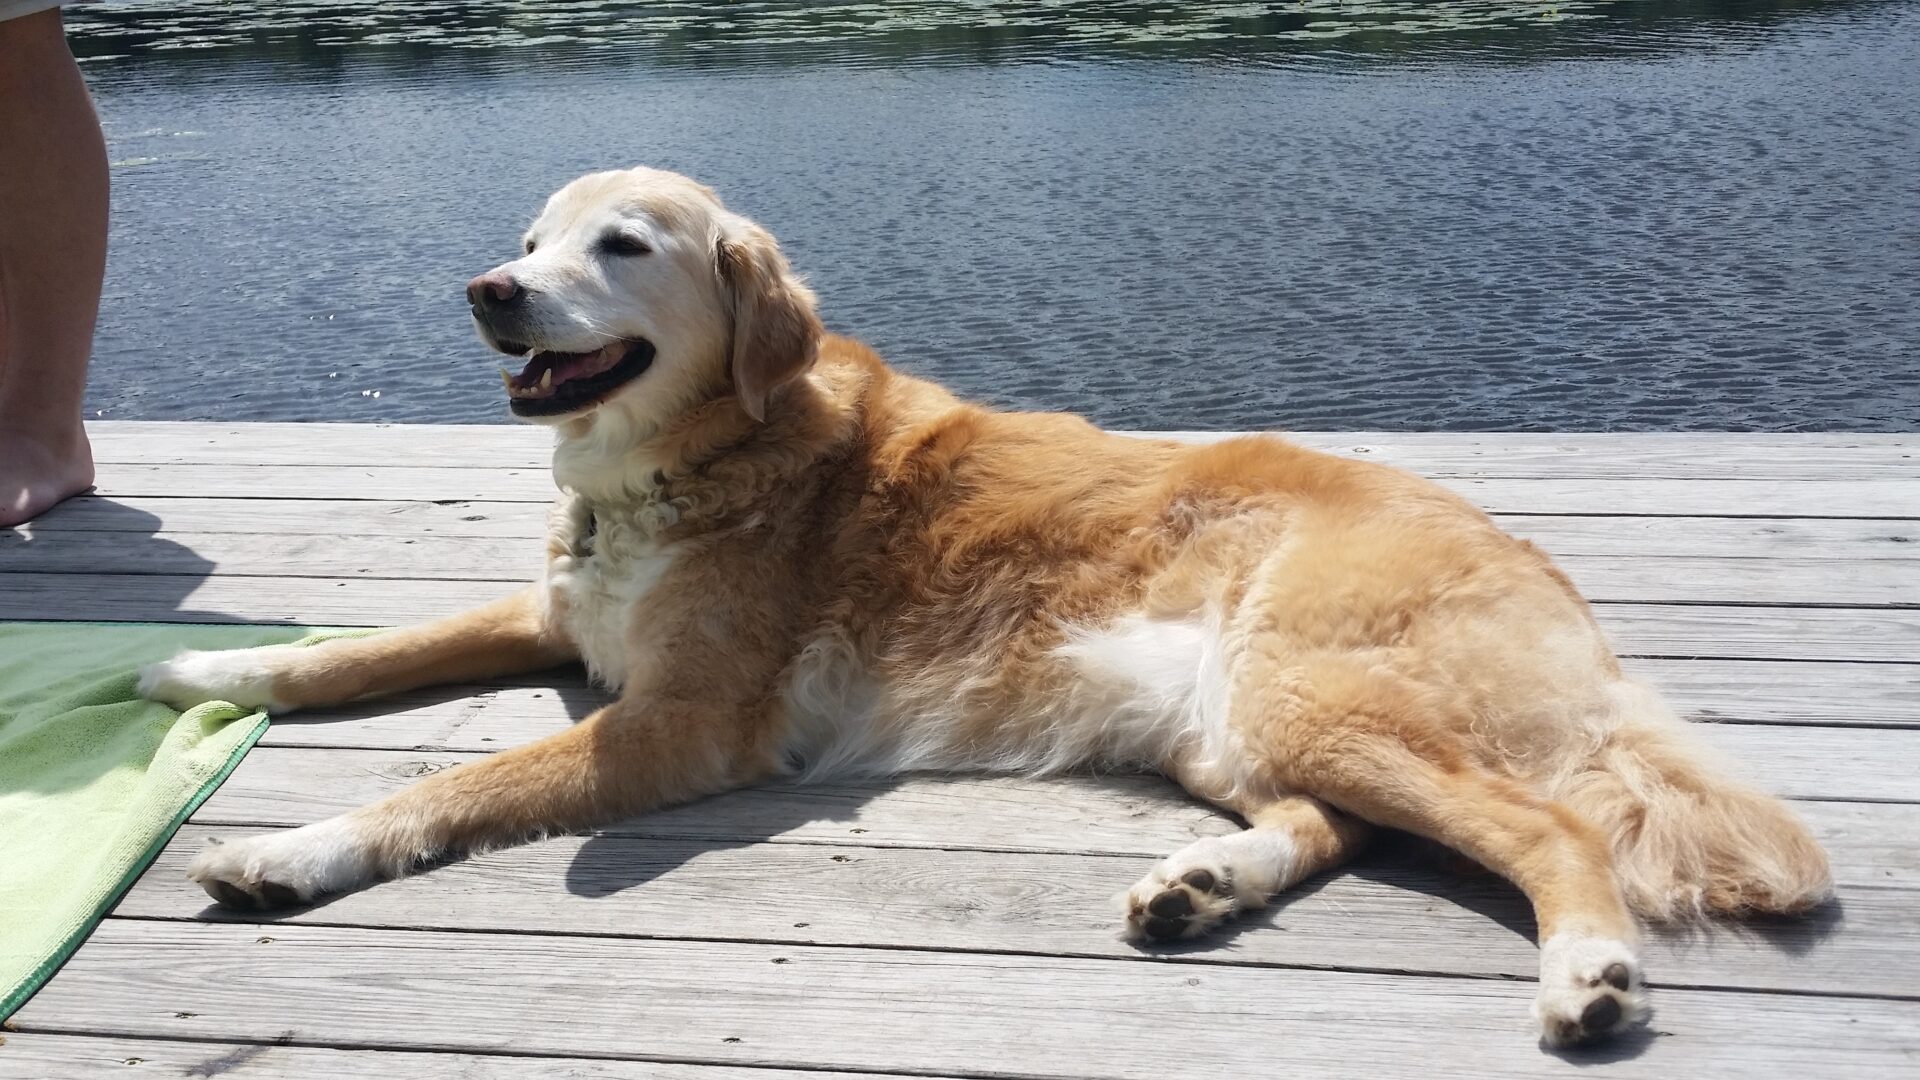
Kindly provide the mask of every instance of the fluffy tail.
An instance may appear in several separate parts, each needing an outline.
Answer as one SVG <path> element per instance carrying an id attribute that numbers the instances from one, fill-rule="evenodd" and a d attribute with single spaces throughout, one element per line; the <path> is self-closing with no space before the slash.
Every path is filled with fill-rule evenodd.
<path id="1" fill-rule="evenodd" d="M 1552 796 L 1606 832 L 1613 842 L 1617 874 L 1629 906 L 1649 920 L 1683 920 L 1715 914 L 1793 913 L 1810 909 L 1832 896 L 1829 860 L 1805 826 L 1784 802 L 1720 775 L 1682 723 L 1650 688 L 1623 679 L 1613 692 L 1618 715 L 1588 761 L 1560 773 L 1551 785 Z"/>

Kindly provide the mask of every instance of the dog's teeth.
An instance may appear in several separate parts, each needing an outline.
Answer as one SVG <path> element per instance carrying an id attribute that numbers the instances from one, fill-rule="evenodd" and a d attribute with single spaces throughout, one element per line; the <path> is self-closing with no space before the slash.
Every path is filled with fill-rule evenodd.
<path id="1" fill-rule="evenodd" d="M 552 370 L 549 368 L 543 372 L 540 384 L 541 389 L 550 389 L 552 384 Z"/>
<path id="2" fill-rule="evenodd" d="M 500 373 L 503 381 L 503 385 L 510 394 L 514 391 L 514 385 L 512 376 L 506 368 L 502 367 Z"/>

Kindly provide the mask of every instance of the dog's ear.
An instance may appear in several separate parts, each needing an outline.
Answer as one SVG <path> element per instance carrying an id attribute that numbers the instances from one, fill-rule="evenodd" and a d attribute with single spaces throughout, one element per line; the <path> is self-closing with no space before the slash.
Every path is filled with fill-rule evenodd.
<path id="1" fill-rule="evenodd" d="M 813 293 L 793 273 L 770 232 L 747 221 L 719 238 L 715 247 L 718 272 L 732 299 L 731 373 L 735 391 L 745 411 L 756 420 L 765 421 L 768 399 L 777 388 L 807 371 L 815 360 L 822 331 Z"/>

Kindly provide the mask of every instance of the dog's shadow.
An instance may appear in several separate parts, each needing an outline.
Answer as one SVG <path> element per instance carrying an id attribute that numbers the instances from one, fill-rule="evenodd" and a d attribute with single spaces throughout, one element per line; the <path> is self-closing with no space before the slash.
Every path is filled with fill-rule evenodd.
<path id="1" fill-rule="evenodd" d="M 565 888 L 576 897 L 605 898 L 645 885 L 708 853 L 755 846 L 797 832 L 855 841 L 864 830 L 856 825 L 865 803 L 899 786 L 899 781 L 811 786 L 772 784 L 717 795 L 636 817 L 584 834 L 564 876 Z M 564 708 L 564 719 L 549 710 L 537 710 L 551 730 L 534 729 L 527 717 L 510 714 L 501 721 L 488 722 L 484 706 L 418 730 L 418 740 L 407 749 L 459 751 L 506 749 L 579 722 L 613 700 L 612 694 L 590 684 L 578 664 L 522 678 L 503 680 L 496 686 L 448 685 L 429 687 L 371 700 L 294 713 L 274 721 L 282 737 L 300 726 L 368 723 L 390 729 L 397 715 L 413 710 L 446 714 L 445 706 L 480 700 L 504 690 L 534 698 L 550 695 Z M 426 871 L 467 861 L 457 856 L 418 868 Z M 743 882 L 741 901 L 755 899 Z"/>
<path id="2" fill-rule="evenodd" d="M 858 838 L 862 807 L 899 786 L 895 781 L 811 786 L 772 784 L 726 793 L 652 814 L 590 835 L 574 854 L 565 876 L 565 887 L 574 895 L 587 898 L 608 897 L 651 882 L 688 863 L 717 852 L 752 847 L 797 834 L 808 837 Z M 708 902 L 763 902 L 767 878 L 759 872 L 734 880 L 720 873 L 717 865 L 700 879 Z M 830 839 L 823 845 L 806 845 L 809 854 L 844 861 L 849 857 Z"/>

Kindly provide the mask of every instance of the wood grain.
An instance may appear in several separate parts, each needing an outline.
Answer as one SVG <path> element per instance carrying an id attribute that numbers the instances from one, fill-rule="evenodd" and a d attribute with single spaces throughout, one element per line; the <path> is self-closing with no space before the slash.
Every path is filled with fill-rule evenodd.
<path id="1" fill-rule="evenodd" d="M 199 533 L 416 538 L 431 535 L 462 537 L 516 537 L 528 542 L 537 559 L 540 548 L 534 542 L 545 536 L 546 505 L 532 503 L 465 500 L 350 500 L 199 498 L 172 496 L 86 496 L 67 500 L 21 530 L 31 538 L 56 537 L 78 532 L 117 532 L 152 536 L 173 528 Z"/>
<path id="2" fill-rule="evenodd" d="M 717 842 L 781 842 L 1033 852 L 1068 852 L 1159 857 L 1202 837 L 1235 831 L 1239 823 L 1190 798 L 1166 780 L 1151 777 L 1113 776 L 1050 779 L 913 777 L 886 782 L 768 786 L 736 792 L 624 822 L 601 830 L 608 835 Z M 479 755 L 351 750 L 293 750 L 259 747 L 192 818 L 197 825 L 243 826 L 307 824 L 385 796 L 420 778 Z M 1920 805 L 1803 800 L 1794 805 L 1828 849 L 1845 884 L 1920 886 Z"/>
<path id="3" fill-rule="evenodd" d="M 129 1036 L 94 1036 L 9 1033 L 0 1049 L 0 1080 L 99 1080 L 103 1077 L 124 1076 L 131 1080 L 148 1077 L 215 1078 L 222 1080 L 856 1080 L 893 1074 L 775 1070 L 551 1056 L 529 1057 L 305 1047 L 272 1043 L 176 1042 Z"/>
<path id="4" fill-rule="evenodd" d="M 1113 897 L 1150 871 L 1154 858 L 596 837 L 568 837 L 491 854 L 346 896 L 272 921 L 378 927 L 545 932 L 1094 956 L 1534 979 L 1539 971 L 1531 909 L 1519 892 L 1492 875 L 1451 873 L 1410 844 L 1385 845 L 1350 868 L 1313 880 L 1201 942 L 1146 954 L 1118 939 L 1119 916 Z M 1920 890 L 1858 889 L 1815 917 L 1651 934 L 1644 950 L 1647 976 L 1654 985 L 1766 989 L 1920 998 L 1920 936 L 1913 917 Z M 260 919 L 226 915 L 184 874 L 188 860 L 213 836 L 233 837 L 232 829 L 186 828 L 116 909 L 116 915 L 155 918 Z"/>
<path id="5" fill-rule="evenodd" d="M 205 897 L 181 878 L 182 863 L 207 836 L 300 824 L 375 799 L 437 769 L 562 728 L 604 699 L 573 669 L 282 719 L 5 1037 L 0 1076 L 50 1080 L 107 1075 L 524 1080 L 536 1077 L 790 1080 L 857 1075 L 1179 1078 L 1217 1075 L 1515 1077 L 1590 1074 L 1603 1058 L 1543 1055 L 1526 1028 L 1534 961 L 1525 906 L 1503 882 L 1437 869 L 1427 852 L 1391 837 L 1349 872 L 1308 883 L 1282 904 L 1198 949 L 1148 957 L 1116 941 L 1108 899 L 1161 855 L 1239 825 L 1156 778 L 911 778 L 894 783 L 755 788 L 624 823 L 596 834 L 510 849 L 349 896 L 274 924 L 202 921 Z M 1439 478 L 1557 556 L 1590 595 L 1629 666 L 1706 724 L 1699 731 L 1765 786 L 1788 793 L 1833 857 L 1842 902 L 1817 920 L 1648 941 L 1658 1032 L 1605 1057 L 1607 1077 L 1907 1076 L 1920 1053 L 1920 754 L 1920 610 L 1920 518 L 1920 435 L 1305 433 L 1298 442 Z M 548 432 L 525 426 L 92 424 L 102 489 L 0 538 L 0 617 L 392 625 L 475 606 L 536 573 L 550 483 Z"/>
<path id="6" fill-rule="evenodd" d="M 1263 1071 L 1289 1078 L 1376 1075 L 1420 1061 L 1423 1075 L 1465 1077 L 1577 1075 L 1599 1055 L 1548 1056 L 1526 1032 L 1531 985 L 1506 981 L 994 954 L 279 925 L 275 927 L 114 919 L 16 1019 L 21 1030 L 457 1051 L 605 1055 L 759 1066 L 1132 1080 L 1231 1073 L 1256 1056 Z M 1920 1048 L 1920 1003 L 1669 989 L 1659 994 L 1659 1033 L 1610 1052 L 1609 1076 L 1661 1077 L 1742 1074 L 1906 1077 Z"/>

